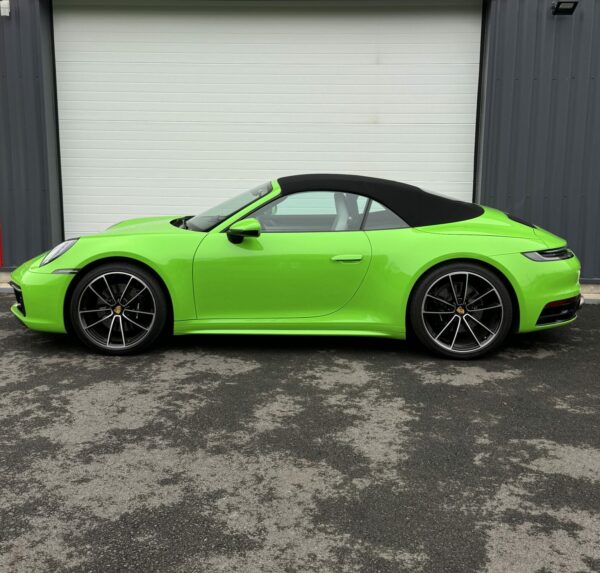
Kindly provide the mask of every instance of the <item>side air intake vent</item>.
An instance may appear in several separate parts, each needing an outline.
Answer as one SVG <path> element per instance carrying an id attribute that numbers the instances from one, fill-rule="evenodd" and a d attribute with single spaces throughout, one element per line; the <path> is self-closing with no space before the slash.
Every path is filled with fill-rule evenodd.
<path id="1" fill-rule="evenodd" d="M 535 228 L 535 225 L 521 218 L 508 213 L 506 213 L 507 217 L 512 220 L 519 223 L 532 228 Z"/>

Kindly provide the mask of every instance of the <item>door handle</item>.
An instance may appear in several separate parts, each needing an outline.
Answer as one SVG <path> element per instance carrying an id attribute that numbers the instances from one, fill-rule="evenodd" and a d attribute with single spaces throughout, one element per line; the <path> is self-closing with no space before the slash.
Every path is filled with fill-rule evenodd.
<path id="1" fill-rule="evenodd" d="M 332 257 L 331 260 L 335 262 L 359 262 L 363 259 L 363 255 L 357 254 L 340 254 L 342 255 L 337 255 Z"/>

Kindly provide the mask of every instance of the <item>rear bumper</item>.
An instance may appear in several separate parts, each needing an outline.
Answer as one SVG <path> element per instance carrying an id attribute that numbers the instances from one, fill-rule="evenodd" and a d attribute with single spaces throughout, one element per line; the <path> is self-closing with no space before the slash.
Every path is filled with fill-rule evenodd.
<path id="1" fill-rule="evenodd" d="M 543 326 L 570 321 L 570 320 L 575 318 L 578 311 L 583 305 L 584 300 L 582 294 L 568 299 L 555 301 L 547 304 L 543 309 L 535 326 Z"/>
<path id="2" fill-rule="evenodd" d="M 48 273 L 30 269 L 31 260 L 14 271 L 11 275 L 11 286 L 15 295 L 15 303 L 11 307 L 11 312 L 26 326 L 34 330 L 62 333 L 66 332 L 63 313 L 65 296 L 73 275 L 57 274 Z"/>
<path id="3" fill-rule="evenodd" d="M 579 283 L 580 269 L 580 263 L 576 257 L 564 260 L 545 262 L 532 261 L 519 253 L 498 257 L 512 283 L 518 300 L 520 317 L 518 332 L 529 332 L 562 326 L 573 322 L 580 307 L 581 288 Z M 561 308 L 566 312 L 550 318 L 551 313 L 547 309 L 553 306 L 548 306 L 562 301 L 570 301 L 566 306 Z"/>

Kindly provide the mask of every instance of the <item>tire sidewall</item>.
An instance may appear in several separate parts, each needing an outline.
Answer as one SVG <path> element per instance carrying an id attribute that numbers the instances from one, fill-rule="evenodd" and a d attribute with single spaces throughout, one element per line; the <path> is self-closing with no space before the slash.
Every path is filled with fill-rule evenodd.
<path id="1" fill-rule="evenodd" d="M 511 329 L 513 318 L 513 304 L 509 291 L 501 278 L 494 272 L 477 263 L 451 263 L 445 264 L 429 272 L 417 283 L 411 300 L 409 312 L 411 328 L 421 343 L 438 354 L 452 359 L 467 360 L 483 356 L 497 349 L 505 340 Z M 424 298 L 430 287 L 438 280 L 446 274 L 468 272 L 480 275 L 491 283 L 497 291 L 503 305 L 503 314 L 501 326 L 494 340 L 484 347 L 470 352 L 454 352 L 440 346 L 433 341 L 423 321 L 423 316 L 421 312 Z"/>

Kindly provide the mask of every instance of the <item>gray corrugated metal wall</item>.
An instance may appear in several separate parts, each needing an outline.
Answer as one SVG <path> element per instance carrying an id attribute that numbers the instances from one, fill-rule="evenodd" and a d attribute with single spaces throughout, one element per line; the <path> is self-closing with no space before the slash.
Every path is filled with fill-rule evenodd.
<path id="1" fill-rule="evenodd" d="M 53 49 L 50 1 L 12 0 L 10 17 L 0 17 L 0 223 L 3 235 L 4 267 L 13 267 L 62 239 L 62 215 L 60 191 Z"/>
<path id="2" fill-rule="evenodd" d="M 600 279 L 600 91 L 597 86 L 600 76 L 600 0 L 581 0 L 573 16 L 552 16 L 550 0 L 489 0 L 487 7 L 479 144 L 477 191 L 481 202 L 511 212 L 566 238 L 582 261 L 582 277 L 589 279 Z"/>

